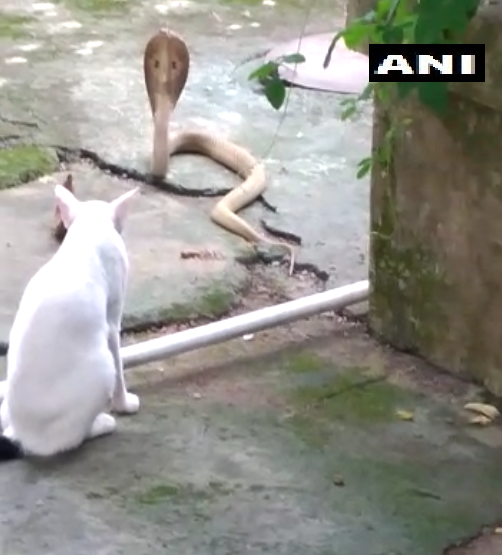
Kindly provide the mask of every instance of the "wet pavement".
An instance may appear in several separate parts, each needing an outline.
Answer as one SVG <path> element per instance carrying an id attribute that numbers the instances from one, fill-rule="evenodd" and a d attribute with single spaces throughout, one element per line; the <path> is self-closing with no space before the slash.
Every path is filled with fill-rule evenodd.
<path id="1" fill-rule="evenodd" d="M 124 233 L 132 269 L 127 298 L 127 307 L 123 325 L 125 329 L 146 327 L 170 320 L 179 320 L 207 313 L 217 315 L 226 311 L 246 287 L 249 280 L 248 269 L 235 261 L 235 255 L 240 250 L 244 258 L 253 254 L 250 248 L 246 251 L 240 240 L 214 226 L 206 215 L 211 201 L 205 199 L 196 203 L 168 195 L 145 186 L 137 197 Z M 2 268 L 7 268 L 0 280 L 0 337 L 7 338 L 14 312 L 28 276 L 32 275 L 56 250 L 58 245 L 48 231 L 54 220 L 53 195 L 53 179 L 63 183 L 66 173 L 52 175 L 50 180 L 26 184 L 2 193 L 3 201 L 0 205 L 0 221 L 6 226 L 1 238 L 6 242 L 0 258 Z M 92 167 L 77 164 L 69 166 L 82 198 L 101 198 L 109 200 L 132 188 L 131 182 L 107 175 Z M 216 255 L 207 260 L 181 258 L 182 254 L 202 250 Z M 191 221 L 200 222 L 195 226 L 186 225 Z M 21 220 L 23 228 L 21 233 L 19 228 Z"/>
<path id="2" fill-rule="evenodd" d="M 0 554 L 141 554 L 233 555 L 237 553 L 289 555 L 442 555 L 443 549 L 502 517 L 501 492 L 502 434 L 498 425 L 477 429 L 467 426 L 459 410 L 464 401 L 478 399 L 480 391 L 376 345 L 360 327 L 328 318 L 314 319 L 129 372 L 128 379 L 143 401 L 139 415 L 121 419 L 118 434 L 90 443 L 76 453 L 53 462 L 22 461 L 4 465 L 0 472 Z M 367 277 L 368 181 L 356 179 L 356 165 L 370 150 L 370 110 L 355 122 L 341 122 L 338 95 L 293 89 L 285 115 L 275 112 L 247 81 L 248 72 L 261 62 L 244 60 L 301 33 L 330 31 L 343 25 L 343 6 L 318 0 L 306 15 L 306 2 L 191 2 L 187 1 L 65 0 L 53 4 L 3 0 L 0 15 L 0 183 L 2 235 L 0 258 L 0 340 L 6 337 L 24 282 L 57 248 L 50 236 L 53 184 L 71 170 L 80 197 L 110 198 L 137 184 L 79 159 L 68 161 L 68 149 L 86 149 L 114 173 L 147 172 L 152 128 L 142 74 L 142 50 L 150 36 L 166 23 L 186 37 L 192 56 L 191 73 L 172 125 L 196 124 L 232 138 L 265 160 L 270 185 L 265 198 L 279 210 L 274 214 L 258 203 L 242 214 L 257 226 L 262 218 L 272 226 L 301 236 L 300 273 L 289 279 L 284 267 L 242 264 L 251 251 L 243 242 L 210 223 L 208 213 L 216 199 L 161 193 L 145 183 L 124 234 L 131 258 L 131 278 L 126 310 L 125 327 L 222 314 L 237 302 L 244 311 L 327 286 L 318 276 L 328 273 L 328 286 Z M 186 156 L 173 159 L 170 179 L 194 191 L 235 186 L 237 179 L 207 160 Z M 57 167 L 52 150 L 16 150 L 22 142 L 56 146 L 65 167 Z M 219 253 L 213 260 L 182 259 L 183 251 L 199 249 Z M 270 277 L 256 291 L 255 269 Z"/>
<path id="3" fill-rule="evenodd" d="M 292 555 L 442 555 L 445 547 L 476 534 L 483 524 L 495 522 L 501 515 L 502 431 L 498 425 L 481 429 L 468 426 L 461 408 L 464 402 L 479 398 L 476 388 L 442 376 L 414 360 L 377 347 L 359 327 L 321 318 L 254 336 L 252 341 L 237 341 L 128 372 L 129 383 L 143 400 L 139 415 L 121 418 L 117 434 L 91 442 L 77 452 L 50 462 L 24 461 L 4 464 L 0 472 L 0 552 L 25 554 L 112 553 L 136 555 L 164 553 L 226 555 L 238 553 Z M 501 540 L 490 531 L 490 551 L 458 551 L 475 555 L 497 555 Z"/>
<path id="4" fill-rule="evenodd" d="M 367 277 L 368 182 L 356 180 L 356 163 L 368 154 L 370 147 L 370 110 L 357 122 L 340 122 L 339 95 L 292 89 L 285 116 L 275 111 L 248 81 L 248 74 L 261 60 L 241 62 L 303 32 L 321 32 L 343 24 L 344 9 L 329 7 L 332 21 L 325 21 L 326 2 L 319 2 L 310 11 L 307 25 L 305 8 L 301 2 L 276 5 L 272 2 L 246 5 L 205 2 L 134 2 L 106 0 L 69 0 L 57 3 L 3 2 L 0 50 L 0 137 L 19 135 L 38 143 L 90 149 L 104 160 L 127 169 L 148 170 L 151 145 L 151 121 L 142 75 L 142 51 L 150 35 L 166 24 L 184 35 L 193 59 L 186 89 L 175 111 L 173 125 L 197 125 L 216 131 L 249 148 L 258 158 L 265 158 L 269 187 L 265 198 L 278 209 L 274 214 L 258 203 L 242 213 L 246 219 L 259 225 L 260 218 L 276 228 L 300 235 L 303 244 L 298 258 L 329 274 L 331 284 L 340 284 Z M 239 180 L 207 159 L 181 156 L 172 160 L 171 179 L 192 190 L 235 187 Z M 199 228 L 198 235 L 206 235 L 208 228 L 204 213 L 212 204 L 200 199 L 190 199 L 189 205 L 201 215 L 187 220 L 187 228 Z M 86 188 L 85 178 L 82 185 L 76 182 L 77 192 Z M 29 126 L 10 124 L 6 121 L 28 122 Z M 221 236 L 215 228 L 215 242 Z"/>

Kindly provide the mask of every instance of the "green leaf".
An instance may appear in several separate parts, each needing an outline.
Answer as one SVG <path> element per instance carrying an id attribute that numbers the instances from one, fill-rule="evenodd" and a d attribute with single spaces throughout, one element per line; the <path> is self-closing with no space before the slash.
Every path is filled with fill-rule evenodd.
<path id="1" fill-rule="evenodd" d="M 417 86 L 419 97 L 422 103 L 437 114 L 442 116 L 446 113 L 448 106 L 448 102 L 447 83 L 443 82 L 419 82 Z"/>
<path id="2" fill-rule="evenodd" d="M 419 44 L 442 43 L 442 36 L 444 25 L 436 19 L 435 14 L 432 15 L 428 14 L 426 16 L 418 17 L 415 25 L 414 32 L 413 42 Z"/>
<path id="3" fill-rule="evenodd" d="M 346 98 L 342 98 L 339 103 L 341 106 L 345 106 L 354 103 L 354 98 L 351 96 L 347 96 Z"/>
<path id="4" fill-rule="evenodd" d="M 305 58 L 302 54 L 298 53 L 293 53 L 295 54 L 291 54 L 283 56 L 282 56 L 275 61 L 279 64 L 286 63 L 292 64 L 294 63 L 296 64 L 305 62 Z"/>
<path id="5" fill-rule="evenodd" d="M 387 13 L 386 24 L 388 25 L 393 22 L 396 16 L 401 0 L 392 0 L 392 1 L 389 8 Z"/>
<path id="6" fill-rule="evenodd" d="M 402 99 L 406 98 L 413 90 L 413 89 L 417 88 L 418 84 L 417 82 L 397 82 L 396 85 L 397 90 L 399 98 Z"/>
<path id="7" fill-rule="evenodd" d="M 376 6 L 376 19 L 385 24 L 383 25 L 389 25 L 393 22 L 400 11 L 399 9 L 402 4 L 402 0 L 379 0 Z"/>
<path id="8" fill-rule="evenodd" d="M 392 26 L 384 28 L 381 34 L 382 40 L 385 44 L 402 44 L 404 37 L 404 31 L 402 27 L 398 26 Z"/>
<path id="9" fill-rule="evenodd" d="M 379 101 L 383 104 L 387 104 L 387 105 L 391 102 L 393 86 L 394 87 L 396 83 L 386 82 L 382 82 L 377 84 L 379 85 L 374 89 L 375 95 Z"/>
<path id="10" fill-rule="evenodd" d="M 323 68 L 325 69 L 330 65 L 332 54 L 337 43 L 340 38 L 343 38 L 348 48 L 354 49 L 355 47 L 366 39 L 368 40 L 372 38 L 374 31 L 376 27 L 375 23 L 377 19 L 376 12 L 372 10 L 368 12 L 363 16 L 354 20 L 350 25 L 335 35 L 330 44 L 323 63 Z"/>
<path id="11" fill-rule="evenodd" d="M 374 83 L 369 83 L 358 97 L 358 100 L 365 101 L 370 99 L 374 91 Z"/>
<path id="12" fill-rule="evenodd" d="M 379 0 L 376 5 L 376 14 L 380 20 L 384 20 L 389 12 L 393 2 L 393 0 Z"/>
<path id="13" fill-rule="evenodd" d="M 278 68 L 278 64 L 274 61 L 269 61 L 259 67 L 249 74 L 248 80 L 257 80 L 259 81 L 266 78 L 271 76 L 276 73 Z"/>
<path id="14" fill-rule="evenodd" d="M 416 18 L 412 16 L 408 16 L 400 18 L 400 23 L 395 25 L 402 30 L 403 36 L 402 43 L 404 44 L 409 43 L 414 36 L 416 22 Z"/>
<path id="15" fill-rule="evenodd" d="M 358 164 L 357 179 L 361 179 L 367 175 L 371 169 L 372 165 L 372 159 L 370 156 L 369 158 L 365 158 L 361 160 Z"/>
<path id="16" fill-rule="evenodd" d="M 343 38 L 347 47 L 350 49 L 355 49 L 358 45 L 371 38 L 373 32 L 376 26 L 361 20 L 356 20 L 358 21 L 347 27 L 343 33 Z"/>
<path id="17" fill-rule="evenodd" d="M 356 19 L 355 22 L 362 23 L 373 23 L 377 21 L 377 12 L 374 10 L 370 10 L 361 17 Z"/>
<path id="18" fill-rule="evenodd" d="M 357 105 L 355 101 L 352 105 L 347 106 L 343 111 L 340 117 L 341 117 L 342 122 L 352 117 L 357 111 Z"/>
<path id="19" fill-rule="evenodd" d="M 366 101 L 371 97 L 374 91 L 374 83 L 369 83 L 362 92 L 355 98 L 346 98 L 340 101 L 340 105 L 344 108 L 340 116 L 341 120 L 344 121 L 354 116 L 358 112 L 360 108 L 359 103 Z"/>
<path id="20" fill-rule="evenodd" d="M 265 87 L 264 92 L 267 99 L 274 109 L 279 110 L 282 106 L 284 102 L 286 95 L 286 89 L 284 83 L 280 79 L 276 79 L 268 82 Z"/>

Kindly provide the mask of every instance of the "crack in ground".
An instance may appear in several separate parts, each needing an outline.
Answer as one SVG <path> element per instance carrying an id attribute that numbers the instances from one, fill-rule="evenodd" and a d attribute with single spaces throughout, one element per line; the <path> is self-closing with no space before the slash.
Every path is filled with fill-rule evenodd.
<path id="1" fill-rule="evenodd" d="M 26 137 L 16 134 L 8 134 L 10 135 L 6 135 L 0 136 L 0 149 L 5 148 L 10 148 L 10 147 L 19 145 L 22 140 L 22 139 Z"/>
<path id="2" fill-rule="evenodd" d="M 143 319 L 142 321 L 132 324 L 123 326 L 121 330 L 121 335 L 140 333 L 157 330 L 170 325 L 179 326 L 188 325 L 193 326 L 197 326 L 212 322 L 228 316 L 241 307 L 246 296 L 253 291 L 245 291 L 238 295 L 238 299 L 222 310 L 208 314 L 201 313 L 194 316 L 186 317 L 177 317 L 153 319 Z M 236 257 L 236 261 L 246 267 L 251 268 L 260 264 L 267 266 L 277 263 L 285 268 L 289 268 L 289 262 L 282 260 L 282 255 L 269 255 L 266 253 L 257 252 L 250 255 L 240 257 Z M 329 278 L 329 274 L 310 263 L 296 263 L 292 274 L 302 274 L 306 272 L 310 273 L 321 282 L 326 283 Z M 8 351 L 9 342 L 5 341 L 0 341 L 0 357 L 5 357 Z M 342 315 L 340 310 L 339 314 Z"/>
<path id="3" fill-rule="evenodd" d="M 81 161 L 86 161 L 90 162 L 99 169 L 121 178 L 129 179 L 154 186 L 163 191 L 174 195 L 195 198 L 212 198 L 224 196 L 232 191 L 235 187 L 194 189 L 186 187 L 169 179 L 155 177 L 149 173 L 129 168 L 107 161 L 97 153 L 89 149 L 81 147 L 68 147 L 59 145 L 30 143 L 29 146 L 51 148 L 56 152 L 60 164 Z M 0 136 L 0 147 L 18 146 L 22 144 L 27 145 L 23 140 L 23 136 L 17 134 Z M 256 200 L 262 204 L 269 212 L 277 213 L 277 207 L 271 204 L 263 195 L 259 195 Z M 7 119 L 0 116 L 0 121 L 4 121 L 15 125 L 38 128 L 38 124 Z"/>
<path id="4" fill-rule="evenodd" d="M 213 188 L 197 189 L 189 188 L 165 178 L 157 178 L 149 174 L 113 163 L 107 161 L 97 153 L 89 149 L 65 147 L 58 145 L 49 146 L 56 151 L 60 164 L 66 164 L 80 160 L 89 162 L 100 170 L 123 179 L 130 179 L 153 186 L 164 192 L 178 196 L 193 198 L 212 198 L 224 196 L 235 188 Z M 302 244 L 302 238 L 293 232 L 282 230 L 273 226 L 262 219 L 260 223 L 265 231 L 274 237 L 288 241 L 298 245 Z M 278 212 L 277 207 L 268 202 L 264 196 L 260 195 L 257 199 L 266 209 L 274 213 Z"/>
<path id="5" fill-rule="evenodd" d="M 119 165 L 108 161 L 101 157 L 98 153 L 86 148 L 77 148 L 65 147 L 58 145 L 50 145 L 57 153 L 60 163 L 69 163 L 73 161 L 82 160 L 90 162 L 99 169 L 119 177 L 133 180 L 154 186 L 163 191 L 174 195 L 195 198 L 211 198 L 224 196 L 232 191 L 235 187 L 227 188 L 213 188 L 195 189 L 186 187 L 169 179 L 155 177 L 148 173 Z M 266 200 L 262 194 L 257 199 L 267 210 L 276 213 L 278 209 Z"/>
<path id="6" fill-rule="evenodd" d="M 211 315 L 199 314 L 195 316 L 183 318 L 145 319 L 143 321 L 123 327 L 121 331 L 121 335 L 151 331 L 170 325 L 201 325 L 215 321 L 230 314 L 237 309 L 243 303 L 235 302 L 225 309 Z M 243 257 L 236 257 L 236 261 L 247 268 L 251 268 L 258 265 L 269 266 L 276 263 L 286 268 L 290 267 L 288 262 L 284 260 L 282 255 L 273 255 L 257 252 L 249 256 Z M 329 279 L 329 274 L 315 265 L 310 263 L 304 263 L 296 262 L 293 270 L 293 274 L 302 274 L 306 272 L 311 274 L 321 282 L 326 283 Z M 6 357 L 9 345 L 8 341 L 0 341 L 0 357 Z M 343 309 L 336 313 L 344 317 Z"/>
<path id="7" fill-rule="evenodd" d="M 260 264 L 266 266 L 277 264 L 288 269 L 289 271 L 290 262 L 284 259 L 286 255 L 280 254 L 274 254 L 258 250 L 249 255 L 236 256 L 235 260 L 244 266 L 249 268 Z M 315 264 L 308 262 L 301 262 L 295 261 L 292 273 L 292 275 L 302 274 L 306 272 L 311 274 L 320 281 L 324 283 L 328 281 L 330 276 L 329 273 L 321 269 Z"/>
<path id="8" fill-rule="evenodd" d="M 195 315 L 179 317 L 171 317 L 146 320 L 123 326 L 121 330 L 121 336 L 128 335 L 159 331 L 169 326 L 175 326 L 179 332 L 183 329 L 191 328 L 200 326 L 221 320 L 221 318 L 233 316 L 246 306 L 246 300 L 251 297 L 255 292 L 253 284 L 246 286 L 235 292 L 235 298 L 225 308 L 208 313 L 200 312 Z M 276 302 L 281 303 L 291 301 L 291 297 L 272 290 L 272 299 Z M 259 263 L 268 264 L 257 258 L 252 256 L 237 261 L 243 265 L 252 266 Z M 304 272 L 303 268 L 296 273 Z M 288 263 L 283 263 L 284 266 L 288 267 Z M 306 263 L 305 266 L 311 266 Z"/>
<path id="9" fill-rule="evenodd" d="M 459 555 L 467 555 L 472 553 L 472 555 L 499 555 L 499 552 L 496 553 L 487 551 L 488 547 L 486 549 L 481 546 L 477 548 L 475 543 L 492 534 L 499 534 L 495 530 L 499 530 L 502 524 L 498 519 L 495 523 L 482 526 L 477 532 L 454 543 L 449 545 L 442 550 L 442 555 L 454 555 L 458 552 Z"/>
<path id="10" fill-rule="evenodd" d="M 0 121 L 11 125 L 16 126 L 26 127 L 34 129 L 39 129 L 39 127 L 38 123 L 34 122 L 23 121 L 21 120 L 11 119 L 0 115 Z"/>
<path id="11" fill-rule="evenodd" d="M 60 165 L 81 161 L 86 161 L 102 171 L 123 179 L 128 179 L 147 184 L 172 195 L 193 198 L 213 198 L 225 196 L 236 187 L 195 189 L 186 187 L 169 179 L 155 177 L 151 174 L 123 166 L 107 161 L 96 152 L 86 148 L 78 147 L 67 147 L 59 145 L 47 145 L 31 143 L 32 146 L 50 148 L 55 151 Z M 264 230 L 273 237 L 291 242 L 297 245 L 302 245 L 302 240 L 300 236 L 292 232 L 279 229 L 273 226 L 262 219 L 260 223 Z M 22 135 L 12 134 L 0 138 L 0 147 L 9 147 L 24 144 Z M 256 200 L 267 210 L 274 213 L 278 212 L 277 207 L 271 204 L 263 195 L 259 195 Z M 0 115 L 0 121 L 7 121 L 14 124 L 38 128 L 36 123 L 8 120 Z"/>
<path id="12" fill-rule="evenodd" d="M 287 231 L 281 230 L 269 224 L 265 220 L 261 219 L 260 223 L 265 231 L 271 235 L 284 240 L 288 241 L 297 245 L 302 245 L 302 238 L 298 235 Z"/>
<path id="13" fill-rule="evenodd" d="M 123 325 L 120 333 L 122 338 L 127 335 L 144 333 L 157 331 L 168 326 L 198 326 L 213 322 L 229 315 L 242 306 L 242 300 L 232 303 L 224 309 L 216 311 L 211 314 L 205 314 L 201 313 L 193 316 L 181 317 L 155 318 L 145 319 L 136 323 L 127 325 Z M 0 357 L 6 357 L 9 346 L 9 342 L 5 341 L 0 341 Z"/>
<path id="14" fill-rule="evenodd" d="M 151 174 L 128 168 L 109 162 L 93 151 L 86 148 L 33 144 L 33 146 L 52 148 L 58 156 L 58 160 L 61 165 L 81 161 L 87 161 L 100 170 L 123 179 L 129 179 L 153 186 L 164 192 L 179 196 L 194 198 L 212 198 L 226 195 L 234 188 L 218 188 L 192 189 L 167 179 L 154 178 Z M 237 262 L 248 268 L 261 264 L 267 266 L 278 264 L 285 267 L 289 266 L 284 254 L 274 254 L 257 250 L 252 254 L 235 258 Z M 329 273 L 312 263 L 304 262 L 294 262 L 293 275 L 309 273 L 325 284 L 329 279 Z M 262 219 L 260 223 L 264 230 L 270 235 L 290 242 L 297 245 L 302 245 L 302 238 L 294 233 L 276 228 Z M 169 320 L 165 321 L 146 321 L 123 329 L 123 333 L 133 333 L 172 324 L 184 324 L 183 320 Z M 7 143 L 24 144 L 20 135 L 10 135 L 1 139 L 3 146 Z M 278 209 L 268 202 L 262 194 L 257 199 L 267 210 L 276 213 Z M 0 341 L 0 357 L 6 356 L 8 349 L 8 341 Z M 36 123 L 10 121 L 8 122 L 31 127 L 38 127 Z M 215 315 L 215 319 L 226 315 L 237 307 L 232 306 L 221 314 Z M 1 122 L 6 120 L 0 116 Z M 200 314 L 200 318 L 208 318 Z M 189 322 L 193 322 L 195 318 L 191 318 Z"/>

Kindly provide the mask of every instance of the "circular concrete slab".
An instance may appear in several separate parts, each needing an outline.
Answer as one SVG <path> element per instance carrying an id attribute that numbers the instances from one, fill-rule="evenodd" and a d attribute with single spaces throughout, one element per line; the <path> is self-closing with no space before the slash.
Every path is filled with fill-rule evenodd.
<path id="1" fill-rule="evenodd" d="M 273 49 L 267 54 L 267 61 L 277 59 L 278 57 L 299 52 L 305 57 L 305 61 L 298 64 L 283 64 L 279 70 L 280 77 L 292 85 L 317 90 L 341 93 L 361 93 L 369 82 L 368 60 L 366 55 L 348 49 L 342 38 L 338 41 L 332 55 L 331 61 L 328 67 L 324 70 L 323 65 L 326 54 L 333 37 L 332 32 L 323 34 L 307 36 L 300 39 L 296 39 Z"/>

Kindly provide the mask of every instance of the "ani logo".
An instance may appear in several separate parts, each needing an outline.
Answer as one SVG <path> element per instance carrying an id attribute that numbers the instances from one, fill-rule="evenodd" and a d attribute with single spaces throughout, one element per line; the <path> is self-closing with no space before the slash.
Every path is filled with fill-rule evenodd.
<path id="1" fill-rule="evenodd" d="M 371 82 L 401 81 L 418 82 L 432 81 L 439 82 L 485 82 L 485 44 L 427 45 L 392 45 L 370 44 L 369 49 L 369 77 Z"/>

